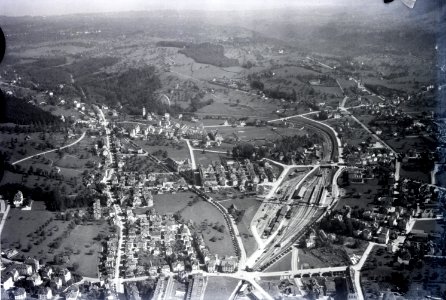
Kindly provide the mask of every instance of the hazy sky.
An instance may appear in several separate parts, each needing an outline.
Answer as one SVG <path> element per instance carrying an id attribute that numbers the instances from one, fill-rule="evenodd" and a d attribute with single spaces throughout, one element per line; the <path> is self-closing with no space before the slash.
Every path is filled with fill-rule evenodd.
<path id="1" fill-rule="evenodd" d="M 139 10 L 171 9 L 228 10 L 269 9 L 283 7 L 298 7 L 303 5 L 308 6 L 331 5 L 341 2 L 354 4 L 362 1 L 356 0 L 0 0 L 0 15 L 18 16 L 29 15 L 55 15 L 79 13 L 109 12 Z M 383 1 L 381 0 L 372 0 L 375 1 Z"/>

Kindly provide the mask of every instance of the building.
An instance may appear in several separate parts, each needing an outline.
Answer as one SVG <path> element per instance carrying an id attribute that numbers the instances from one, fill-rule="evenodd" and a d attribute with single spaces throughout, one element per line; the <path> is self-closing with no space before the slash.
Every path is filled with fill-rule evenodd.
<path id="1" fill-rule="evenodd" d="M 18 288 L 14 290 L 12 294 L 14 298 L 12 299 L 19 300 L 25 300 L 27 298 L 27 294 L 24 288 Z"/>
<path id="2" fill-rule="evenodd" d="M 183 172 L 187 171 L 192 170 L 192 164 L 189 158 L 186 159 L 182 161 L 177 161 L 169 157 L 166 160 L 167 165 L 172 169 L 177 172 Z"/>
<path id="3" fill-rule="evenodd" d="M 15 195 L 13 199 L 13 203 L 15 207 L 19 207 L 23 205 L 24 200 L 23 193 L 20 191 L 18 191 Z"/>
<path id="4" fill-rule="evenodd" d="M 101 219 L 102 215 L 102 211 L 100 202 L 99 198 L 98 200 L 97 198 L 93 204 L 93 216 L 95 220 L 97 220 Z"/>
<path id="5" fill-rule="evenodd" d="M 377 237 L 378 243 L 383 244 L 387 244 L 389 241 L 389 234 L 390 230 L 387 228 L 384 229 L 383 228 Z"/>
<path id="6" fill-rule="evenodd" d="M 237 261 L 234 257 L 230 257 L 221 260 L 221 268 L 222 272 L 227 273 L 232 273 L 236 271 L 237 265 Z"/>
<path id="7" fill-rule="evenodd" d="M 132 283 L 125 285 L 125 290 L 126 298 L 129 300 L 141 300 L 141 298 L 139 294 L 139 291 L 135 283 Z M 155 299 L 157 298 L 152 298 Z"/>
<path id="8" fill-rule="evenodd" d="M 192 281 L 192 282 L 189 286 L 186 296 L 186 300 L 199 300 L 203 299 L 204 294 L 207 284 L 207 277 L 205 277 L 201 274 L 197 274 L 193 276 Z"/>

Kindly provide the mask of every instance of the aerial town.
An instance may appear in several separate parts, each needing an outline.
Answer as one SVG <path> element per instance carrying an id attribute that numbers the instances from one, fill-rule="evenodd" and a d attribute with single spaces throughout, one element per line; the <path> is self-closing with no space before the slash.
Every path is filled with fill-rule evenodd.
<path id="1" fill-rule="evenodd" d="M 412 6 L 403 1 L 347 6 L 327 2 L 328 7 L 299 3 L 287 9 L 226 12 L 185 10 L 178 13 L 166 10 L 107 13 L 36 16 L 0 16 L 0 23 L 9 47 L 0 66 L 0 87 L 5 114 L 0 115 L 0 181 L 1 299 L 166 299 L 184 300 L 231 299 L 446 299 L 446 188 L 445 171 L 446 113 L 442 105 L 446 83 L 445 25 L 439 21 L 446 13 L 445 4 L 432 0 Z M 382 26 L 390 23 L 396 30 Z"/>

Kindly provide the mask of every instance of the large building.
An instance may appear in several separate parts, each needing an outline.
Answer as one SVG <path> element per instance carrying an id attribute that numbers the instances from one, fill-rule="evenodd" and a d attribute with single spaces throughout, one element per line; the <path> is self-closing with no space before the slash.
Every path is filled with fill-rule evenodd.
<path id="1" fill-rule="evenodd" d="M 182 172 L 192 170 L 192 165 L 190 159 L 188 159 L 188 158 L 182 161 L 177 161 L 171 158 L 167 158 L 166 161 L 166 162 L 169 167 L 177 172 Z"/>
<path id="2" fill-rule="evenodd" d="M 200 274 L 197 274 L 193 276 L 192 282 L 189 286 L 187 293 L 186 300 L 199 300 L 203 299 L 204 294 L 207 284 L 207 278 Z"/>

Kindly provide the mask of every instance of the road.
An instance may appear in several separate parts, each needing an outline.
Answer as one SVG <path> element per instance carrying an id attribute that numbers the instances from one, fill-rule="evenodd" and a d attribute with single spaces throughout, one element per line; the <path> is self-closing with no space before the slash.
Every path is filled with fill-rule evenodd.
<path id="1" fill-rule="evenodd" d="M 376 244 L 377 243 L 370 242 L 369 243 L 366 249 L 361 258 L 357 264 L 352 266 L 352 268 L 354 275 L 353 282 L 358 298 L 356 299 L 360 300 L 364 300 L 364 296 L 362 290 L 362 288 L 360 282 L 360 272 L 371 251 Z"/>
<path id="2" fill-rule="evenodd" d="M 321 111 L 312 111 L 310 112 L 304 113 L 290 116 L 279 118 L 267 121 L 267 123 L 271 123 L 276 122 L 283 121 L 298 117 L 303 116 L 319 113 Z"/>
<path id="3" fill-rule="evenodd" d="M 7 205 L 5 212 L 3 214 L 0 224 L 0 236 L 1 236 L 2 231 L 4 227 L 5 223 L 7 219 L 8 214 L 10 210 L 10 205 Z"/>
<path id="4" fill-rule="evenodd" d="M 186 142 L 189 150 L 191 161 L 193 171 L 194 170 L 198 169 L 197 168 L 195 160 L 195 157 L 193 151 L 194 150 L 188 139 L 186 139 Z"/>
<path id="5" fill-rule="evenodd" d="M 293 246 L 292 252 L 291 269 L 294 272 L 298 271 L 298 265 L 299 261 L 298 250 L 299 252 L 298 248 Z"/>
<path id="6" fill-rule="evenodd" d="M 45 151 L 35 154 L 29 156 L 16 161 L 11 164 L 14 165 L 22 162 L 37 156 L 42 155 L 60 150 L 73 146 L 78 143 L 85 137 L 86 133 L 87 132 L 83 132 L 81 136 L 76 140 L 68 145 L 62 146 L 58 148 Z"/>

